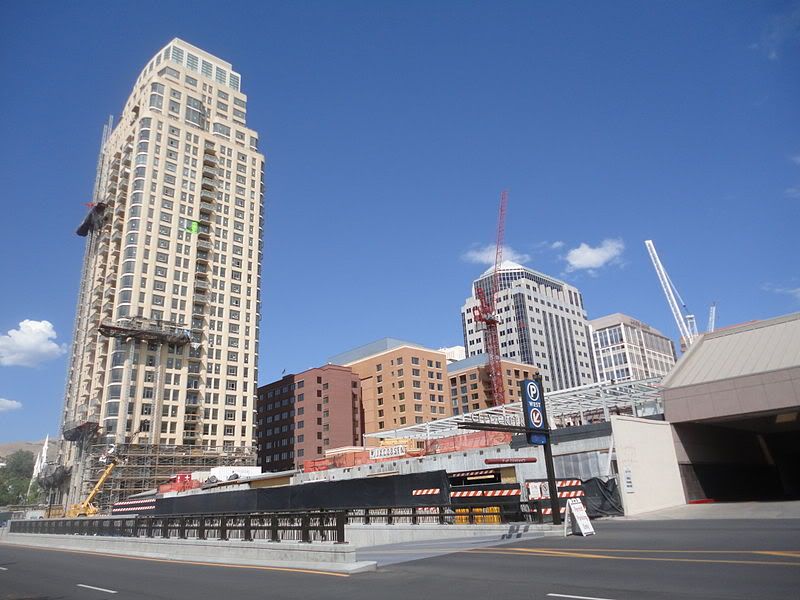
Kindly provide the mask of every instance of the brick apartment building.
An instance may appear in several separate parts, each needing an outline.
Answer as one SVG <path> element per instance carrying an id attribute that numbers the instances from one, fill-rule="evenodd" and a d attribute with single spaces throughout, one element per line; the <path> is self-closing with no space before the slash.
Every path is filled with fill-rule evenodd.
<path id="1" fill-rule="evenodd" d="M 452 409 L 454 415 L 462 414 L 489 407 L 495 404 L 486 355 L 481 354 L 447 364 L 447 371 Z M 538 373 L 538 369 L 528 364 L 502 359 L 501 363 L 506 397 L 505 403 L 520 402 L 520 384 L 523 380 L 531 378 Z"/>
<path id="2" fill-rule="evenodd" d="M 256 439 L 258 450 L 258 463 L 264 471 L 280 471 L 301 468 L 303 461 L 323 457 L 325 451 L 334 448 L 361 444 L 363 416 L 360 400 L 361 395 L 359 377 L 350 368 L 329 364 L 297 374 L 287 375 L 281 379 L 258 388 L 256 427 Z"/>
<path id="3" fill-rule="evenodd" d="M 329 362 L 348 366 L 360 379 L 365 433 L 369 433 L 427 422 L 452 416 L 451 404 L 447 399 L 447 360 L 445 352 L 392 338 L 385 338 L 330 358 Z"/>

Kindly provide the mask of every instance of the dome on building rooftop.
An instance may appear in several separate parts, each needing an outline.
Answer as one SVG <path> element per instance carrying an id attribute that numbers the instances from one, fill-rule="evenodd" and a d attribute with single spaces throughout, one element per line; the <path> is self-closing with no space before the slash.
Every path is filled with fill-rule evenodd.
<path id="1" fill-rule="evenodd" d="M 509 260 L 503 260 L 500 266 L 500 271 L 521 270 L 526 270 L 527 268 L 520 264 Z M 484 271 L 480 277 L 484 277 L 489 275 L 494 271 L 494 266 L 490 266 L 485 272 Z"/>

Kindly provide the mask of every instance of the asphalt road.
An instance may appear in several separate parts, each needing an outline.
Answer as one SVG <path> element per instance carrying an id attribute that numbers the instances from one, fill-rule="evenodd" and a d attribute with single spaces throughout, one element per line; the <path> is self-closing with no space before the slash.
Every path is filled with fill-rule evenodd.
<path id="1" fill-rule="evenodd" d="M 360 551 L 359 559 L 379 558 L 383 565 L 376 572 L 350 576 L 227 566 L 214 566 L 18 547 L 0 544 L 0 598 L 7 600 L 37 599 L 154 599 L 231 600 L 239 598 L 384 600 L 463 599 L 503 598 L 542 600 L 565 598 L 613 600 L 703 599 L 792 600 L 800 597 L 800 520 L 694 521 L 596 522 L 596 537 L 545 538 L 517 541 L 501 545 L 419 544 Z"/>

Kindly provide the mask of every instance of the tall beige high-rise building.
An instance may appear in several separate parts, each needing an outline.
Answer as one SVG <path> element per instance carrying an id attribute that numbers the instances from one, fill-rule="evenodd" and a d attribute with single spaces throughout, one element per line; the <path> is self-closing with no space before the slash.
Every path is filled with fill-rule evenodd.
<path id="1" fill-rule="evenodd" d="M 247 126 L 247 100 L 240 76 L 229 63 L 176 38 L 149 60 L 137 79 L 116 126 L 104 135 L 95 186 L 95 205 L 77 232 L 87 239 L 63 416 L 61 460 L 73 469 L 68 491 L 69 501 L 78 500 L 85 475 L 81 457 L 93 443 L 127 443 L 199 447 L 229 452 L 252 445 L 257 377 L 263 220 L 263 176 L 265 157 L 258 151 L 258 134 Z"/>

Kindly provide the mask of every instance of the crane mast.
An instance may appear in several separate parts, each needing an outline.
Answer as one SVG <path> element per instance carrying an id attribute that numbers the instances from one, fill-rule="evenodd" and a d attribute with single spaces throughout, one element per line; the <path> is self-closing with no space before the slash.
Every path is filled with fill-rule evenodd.
<path id="1" fill-rule="evenodd" d="M 492 387 L 493 405 L 505 404 L 505 399 L 500 352 L 498 328 L 499 318 L 496 313 L 496 296 L 500 290 L 500 269 L 502 262 L 505 226 L 505 219 L 508 197 L 507 191 L 502 191 L 500 199 L 496 244 L 495 263 L 488 292 L 482 286 L 476 286 L 476 294 L 480 303 L 473 315 L 476 323 L 483 323 L 485 327 L 484 339 L 485 343 L 485 350 L 488 357 L 489 374 Z"/>
<path id="2" fill-rule="evenodd" d="M 710 305 L 709 311 L 707 332 L 710 333 L 715 331 L 716 317 L 716 304 L 715 302 Z"/>
<path id="3" fill-rule="evenodd" d="M 671 311 L 678 327 L 679 332 L 687 347 L 693 343 L 698 334 L 695 317 L 691 314 L 684 315 L 680 306 L 686 307 L 681 298 L 681 305 L 675 297 L 680 298 L 665 269 L 658 256 L 652 240 L 646 240 L 645 245 L 647 249 Z"/>

